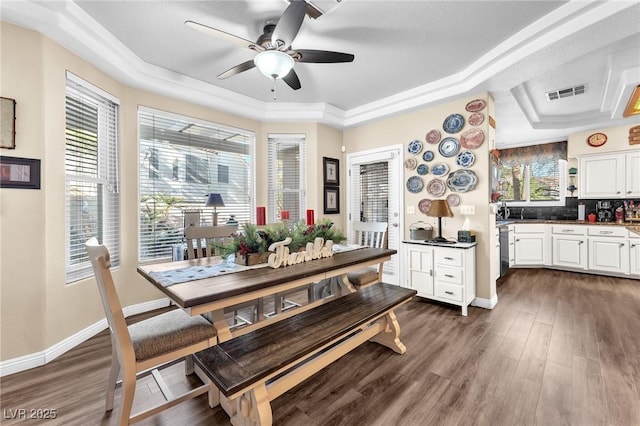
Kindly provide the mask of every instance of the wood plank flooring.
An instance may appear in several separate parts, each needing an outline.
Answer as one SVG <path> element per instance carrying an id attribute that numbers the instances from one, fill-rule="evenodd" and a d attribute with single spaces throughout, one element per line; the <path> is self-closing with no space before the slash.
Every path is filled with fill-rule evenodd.
<path id="1" fill-rule="evenodd" d="M 375 343 L 366 343 L 273 402 L 274 424 L 283 425 L 570 425 L 640 425 L 640 281 L 540 269 L 515 269 L 498 284 L 499 303 L 494 310 L 470 308 L 468 317 L 461 317 L 457 308 L 416 298 L 397 312 L 407 353 L 401 356 Z M 45 366 L 3 378 L 0 384 L 0 425 L 116 425 L 116 415 L 104 414 L 105 387 L 110 355 L 110 341 L 105 331 Z M 230 425 L 229 419 L 220 408 L 209 409 L 204 395 L 139 423 L 143 425 Z M 198 378 L 184 376 L 183 364 L 179 363 L 168 368 L 164 376 L 170 387 L 178 391 L 197 385 Z M 162 397 L 151 378 L 143 378 L 137 389 L 134 410 Z M 57 419 L 39 421 L 11 418 L 16 409 L 56 409 Z M 116 411 L 120 394 L 116 393 Z"/>

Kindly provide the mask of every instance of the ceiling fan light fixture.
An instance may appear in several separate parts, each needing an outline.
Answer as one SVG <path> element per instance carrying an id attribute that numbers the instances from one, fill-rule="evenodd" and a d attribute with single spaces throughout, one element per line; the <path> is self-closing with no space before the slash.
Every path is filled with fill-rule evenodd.
<path id="1" fill-rule="evenodd" d="M 294 65 L 294 61 L 293 58 L 284 52 L 276 50 L 267 50 L 255 55 L 254 62 L 256 66 L 262 74 L 269 78 L 273 78 L 280 79 L 286 76 L 290 72 Z"/>

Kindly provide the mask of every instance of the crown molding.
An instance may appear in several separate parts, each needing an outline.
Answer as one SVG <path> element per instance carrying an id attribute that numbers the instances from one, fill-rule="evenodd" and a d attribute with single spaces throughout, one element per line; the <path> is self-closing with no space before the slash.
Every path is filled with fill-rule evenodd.
<path id="1" fill-rule="evenodd" d="M 187 101 L 255 120 L 273 122 L 294 122 L 313 121 L 339 128 L 350 127 L 445 101 L 469 92 L 493 76 L 538 51 L 595 23 L 633 6 L 635 2 L 610 1 L 606 2 L 575 0 L 569 2 L 536 21 L 490 51 L 459 73 L 426 84 L 349 110 L 343 110 L 327 103 L 268 103 L 144 62 L 72 1 L 58 2 L 35 2 L 28 0 L 0 2 L 2 20 L 40 32 L 89 62 L 117 80 L 129 86 Z"/>

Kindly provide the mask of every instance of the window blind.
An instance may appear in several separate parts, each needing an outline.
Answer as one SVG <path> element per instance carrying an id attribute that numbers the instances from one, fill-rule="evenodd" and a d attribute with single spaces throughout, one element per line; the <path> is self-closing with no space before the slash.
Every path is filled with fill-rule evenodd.
<path id="1" fill-rule="evenodd" d="M 275 222 L 279 220 L 281 210 L 289 211 L 291 221 L 296 222 L 302 219 L 305 208 L 306 193 L 305 159 L 306 152 L 305 135 L 270 135 L 268 139 L 268 146 L 269 150 L 268 161 L 270 166 L 269 175 L 269 183 L 268 206 L 269 222 Z"/>
<path id="2" fill-rule="evenodd" d="M 117 117 L 118 111 L 117 101 L 103 96 L 88 83 L 84 83 L 78 77 L 68 78 L 66 84 L 65 117 L 66 231 L 66 266 L 65 271 L 67 283 L 92 276 L 92 270 L 84 244 L 91 237 L 95 237 L 109 248 L 112 267 L 118 267 L 120 262 L 119 212 L 118 151 Z"/>
<path id="3" fill-rule="evenodd" d="M 253 210 L 253 150 L 254 136 L 252 132 L 228 127 L 213 123 L 141 107 L 138 113 L 139 145 L 139 261 L 171 259 L 173 245 L 182 242 L 184 233 L 184 215 L 186 211 L 200 211 L 200 225 L 211 225 L 213 208 L 204 207 L 209 193 L 220 193 L 225 206 L 216 208 L 219 215 L 218 224 L 224 224 L 232 214 L 242 224 L 250 221 Z"/>

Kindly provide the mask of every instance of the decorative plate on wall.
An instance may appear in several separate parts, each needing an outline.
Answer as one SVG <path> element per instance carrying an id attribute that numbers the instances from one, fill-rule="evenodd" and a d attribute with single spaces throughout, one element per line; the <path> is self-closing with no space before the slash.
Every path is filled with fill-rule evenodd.
<path id="1" fill-rule="evenodd" d="M 441 141 L 439 145 L 438 150 L 441 155 L 445 157 L 453 157 L 459 152 L 460 148 L 460 143 L 457 138 L 451 137 L 447 137 Z"/>
<path id="2" fill-rule="evenodd" d="M 408 148 L 408 152 L 411 154 L 417 154 L 422 151 L 423 145 L 421 141 L 419 140 L 414 140 L 409 143 Z"/>
<path id="3" fill-rule="evenodd" d="M 484 141 L 485 137 L 484 133 L 481 129 L 477 128 L 473 128 L 464 132 L 461 136 L 460 140 L 463 147 L 467 149 L 475 149 L 482 145 Z"/>
<path id="4" fill-rule="evenodd" d="M 465 107 L 466 110 L 470 112 L 475 112 L 480 111 L 485 108 L 486 104 L 485 100 L 479 99 L 475 99 L 477 100 L 470 101 Z"/>
<path id="5" fill-rule="evenodd" d="M 433 175 L 440 176 L 446 175 L 449 171 L 449 167 L 447 164 L 443 163 L 437 163 L 431 166 L 431 172 Z"/>
<path id="6" fill-rule="evenodd" d="M 483 123 L 485 118 L 484 114 L 480 112 L 474 112 L 469 116 L 468 123 L 473 126 L 477 126 Z"/>
<path id="7" fill-rule="evenodd" d="M 426 141 L 431 144 L 435 144 L 439 142 L 441 138 L 441 134 L 439 130 L 433 130 L 429 131 L 426 135 Z"/>
<path id="8" fill-rule="evenodd" d="M 423 153 L 422 157 L 424 161 L 432 161 L 434 157 L 434 152 L 430 150 L 428 150 Z"/>
<path id="9" fill-rule="evenodd" d="M 412 157 L 405 159 L 404 164 L 405 168 L 409 170 L 414 170 L 417 166 L 417 162 L 416 158 Z"/>
<path id="10" fill-rule="evenodd" d="M 425 164 L 420 164 L 417 168 L 417 173 L 420 175 L 424 175 L 428 174 L 428 166 Z"/>
<path id="11" fill-rule="evenodd" d="M 419 211 L 425 214 L 427 213 L 429 209 L 432 202 L 430 199 L 423 199 L 419 201 L 418 205 Z"/>
<path id="12" fill-rule="evenodd" d="M 435 178 L 430 181 L 427 186 L 427 192 L 435 197 L 439 197 L 443 195 L 444 194 L 446 190 L 446 186 L 444 182 L 440 179 Z"/>
<path id="13" fill-rule="evenodd" d="M 451 114 L 445 119 L 443 123 L 443 127 L 444 131 L 451 134 L 458 133 L 464 126 L 465 121 L 464 117 L 460 114 Z"/>
<path id="14" fill-rule="evenodd" d="M 462 152 L 458 154 L 456 161 L 457 164 L 462 167 L 467 168 L 472 166 L 475 161 L 475 156 L 473 152 L 471 151 L 462 151 Z"/>
<path id="15" fill-rule="evenodd" d="M 458 206 L 460 202 L 460 198 L 459 195 L 455 194 L 450 194 L 446 199 L 449 205 L 453 207 Z"/>
<path id="16" fill-rule="evenodd" d="M 417 193 L 421 191 L 424 187 L 424 183 L 421 177 L 417 176 L 412 176 L 407 180 L 406 185 L 408 191 L 412 193 Z"/>
<path id="17" fill-rule="evenodd" d="M 474 189 L 478 181 L 477 176 L 472 170 L 463 169 L 459 169 L 449 174 L 447 181 L 447 186 L 450 190 L 454 192 L 458 192 L 462 193 L 470 191 Z"/>

